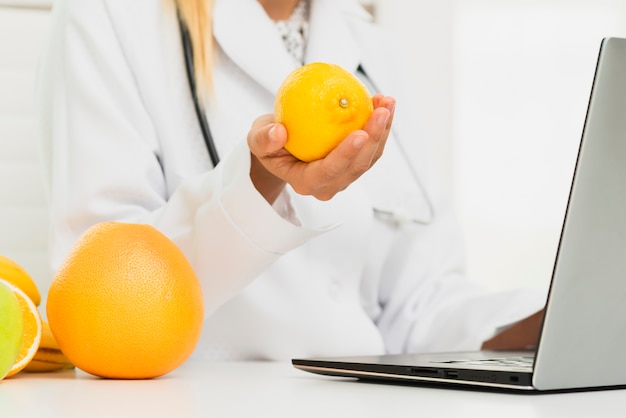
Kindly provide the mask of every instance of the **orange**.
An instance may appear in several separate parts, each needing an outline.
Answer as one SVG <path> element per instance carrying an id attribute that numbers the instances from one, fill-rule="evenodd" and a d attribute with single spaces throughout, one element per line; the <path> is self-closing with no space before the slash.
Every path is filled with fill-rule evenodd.
<path id="1" fill-rule="evenodd" d="M 37 306 L 40 304 L 41 298 L 40 293 L 33 279 L 23 267 L 14 261 L 5 256 L 0 255 L 0 278 L 12 283 L 26 293 Z"/>
<path id="2" fill-rule="evenodd" d="M 0 280 L 1 282 L 12 290 L 18 301 L 22 312 L 23 328 L 24 334 L 20 351 L 13 365 L 6 376 L 9 377 L 16 374 L 25 368 L 35 355 L 39 347 L 42 335 L 42 322 L 40 314 L 36 306 L 27 294 L 16 286 L 4 280 Z"/>
<path id="3" fill-rule="evenodd" d="M 19 354 L 21 349 L 24 332 L 21 306 L 11 287 L 4 285 L 5 281 L 0 281 L 0 381 L 8 374 L 15 362 Z"/>
<path id="4" fill-rule="evenodd" d="M 288 75 L 277 92 L 274 109 L 275 121 L 285 125 L 288 137 L 285 148 L 298 159 L 309 162 L 324 157 L 352 132 L 363 128 L 373 111 L 373 104 L 371 96 L 361 81 L 352 74 L 338 65 L 316 62 L 300 67 Z"/>
<path id="5" fill-rule="evenodd" d="M 149 225 L 109 222 L 103 222 L 91 227 L 75 244 L 51 283 L 47 303 L 47 315 L 50 328 L 61 350 L 75 366 L 90 374 L 109 378 L 136 379 L 157 377 L 175 369 L 191 355 L 198 341 L 204 316 L 201 288 L 194 270 L 180 249 L 164 235 Z"/>
<path id="6" fill-rule="evenodd" d="M 32 359 L 23 370 L 27 372 L 50 372 L 54 371 L 74 368 L 74 366 L 61 351 L 52 333 L 48 323 L 42 319 L 42 326 L 43 330 L 38 350 Z"/>

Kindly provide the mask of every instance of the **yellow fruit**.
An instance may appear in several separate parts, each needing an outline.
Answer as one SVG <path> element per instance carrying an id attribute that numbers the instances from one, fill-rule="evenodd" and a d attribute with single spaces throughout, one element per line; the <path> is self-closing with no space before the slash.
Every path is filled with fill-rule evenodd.
<path id="1" fill-rule="evenodd" d="M 274 110 L 275 120 L 285 126 L 288 137 L 285 148 L 298 159 L 309 162 L 324 157 L 352 132 L 363 128 L 373 111 L 372 98 L 364 85 L 352 74 L 338 65 L 317 62 L 305 65 L 297 69 L 287 76 L 276 95 Z"/>
<path id="2" fill-rule="evenodd" d="M 43 331 L 39 347 L 31 362 L 23 370 L 27 372 L 49 372 L 66 369 L 74 368 L 74 366 L 62 352 L 51 331 L 48 323 L 42 320 Z"/>
<path id="3" fill-rule="evenodd" d="M 37 306 L 39 306 L 41 299 L 40 293 L 35 283 L 32 278 L 24 268 L 14 261 L 0 254 L 0 279 L 3 279 L 15 285 L 27 294 L 35 304 Z"/>
<path id="4" fill-rule="evenodd" d="M 200 284 L 190 264 L 178 247 L 160 232 L 148 225 L 108 222 L 94 225 L 79 239 L 55 276 L 50 288 L 47 303 L 47 315 L 52 332 L 62 351 L 75 366 L 87 372 L 101 377 L 135 379 L 156 377 L 168 373 L 183 363 L 193 351 L 199 338 L 204 315 Z"/>
<path id="5" fill-rule="evenodd" d="M 14 375 L 24 369 L 34 356 L 39 346 L 42 334 L 42 321 L 39 312 L 31 299 L 20 289 L 7 281 L 1 280 L 2 284 L 10 287 L 19 302 L 22 314 L 23 330 L 23 337 L 20 351 L 18 356 L 8 373 L 7 377 Z"/>
<path id="6" fill-rule="evenodd" d="M 0 282 L 0 380 L 6 376 L 15 362 L 19 354 L 24 334 L 22 314 L 20 304 L 11 287 L 5 285 L 4 282 Z"/>

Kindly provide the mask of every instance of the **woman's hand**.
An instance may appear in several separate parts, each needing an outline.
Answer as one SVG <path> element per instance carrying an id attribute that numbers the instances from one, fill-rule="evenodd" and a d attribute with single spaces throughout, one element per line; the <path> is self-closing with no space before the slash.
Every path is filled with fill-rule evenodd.
<path id="1" fill-rule="evenodd" d="M 373 166 L 382 154 L 391 128 L 395 106 L 395 99 L 380 94 L 373 97 L 374 111 L 363 129 L 353 132 L 324 158 L 307 163 L 297 159 L 283 148 L 288 138 L 284 125 L 274 123 L 273 115 L 265 115 L 258 118 L 254 123 L 248 135 L 248 144 L 252 154 L 252 161 L 250 173 L 255 188 L 272 204 L 288 182 L 297 193 L 313 196 L 321 200 L 328 200 L 347 187 Z"/>
<path id="2" fill-rule="evenodd" d="M 487 350 L 523 350 L 534 349 L 537 345 L 540 329 L 543 321 L 544 311 L 543 309 L 520 321 L 514 325 L 491 338 L 483 343 L 482 349 Z"/>

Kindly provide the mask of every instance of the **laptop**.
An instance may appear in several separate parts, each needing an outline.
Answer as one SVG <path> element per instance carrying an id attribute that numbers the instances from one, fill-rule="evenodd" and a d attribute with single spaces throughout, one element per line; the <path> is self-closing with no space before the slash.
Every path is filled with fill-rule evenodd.
<path id="1" fill-rule="evenodd" d="M 469 353 L 409 354 L 327 358 L 292 358 L 293 367 L 305 371 L 325 375 L 357 378 L 363 380 L 388 381 L 409 383 L 481 387 L 530 392 L 626 387 L 626 261 L 626 39 L 606 38 L 602 40 L 581 140 L 554 266 L 539 340 L 535 350 L 515 352 L 501 351 L 484 351 Z"/>

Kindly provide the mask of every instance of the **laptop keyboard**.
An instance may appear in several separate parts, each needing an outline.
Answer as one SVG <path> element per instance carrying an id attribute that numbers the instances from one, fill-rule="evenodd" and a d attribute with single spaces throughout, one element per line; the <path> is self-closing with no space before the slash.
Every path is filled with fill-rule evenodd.
<path id="1" fill-rule="evenodd" d="M 445 363 L 458 365 L 489 366 L 501 366 L 505 367 L 528 368 L 532 368 L 534 361 L 534 357 L 530 356 L 522 356 L 518 357 L 493 358 L 483 359 L 477 359 L 455 360 L 440 362 Z"/>

